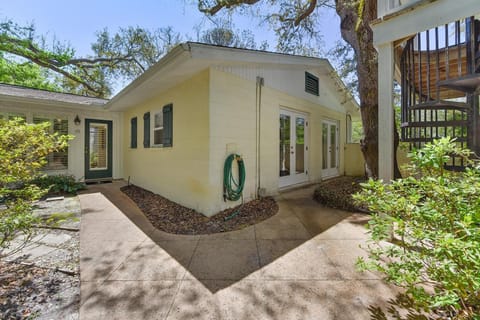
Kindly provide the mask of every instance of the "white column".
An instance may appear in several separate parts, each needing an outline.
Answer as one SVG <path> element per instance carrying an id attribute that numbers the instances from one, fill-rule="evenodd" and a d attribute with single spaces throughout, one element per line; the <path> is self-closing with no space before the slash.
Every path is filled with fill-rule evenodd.
<path id="1" fill-rule="evenodd" d="M 379 110 L 378 117 L 379 125 L 378 129 L 379 173 L 379 178 L 388 183 L 393 178 L 394 150 L 394 120 L 393 97 L 394 62 L 394 52 L 393 43 L 385 43 L 377 46 L 378 54 L 378 106 Z"/>

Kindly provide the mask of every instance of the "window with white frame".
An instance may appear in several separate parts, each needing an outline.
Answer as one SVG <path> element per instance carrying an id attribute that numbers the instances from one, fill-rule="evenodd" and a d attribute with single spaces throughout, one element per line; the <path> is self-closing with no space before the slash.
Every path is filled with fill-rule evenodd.
<path id="1" fill-rule="evenodd" d="M 152 112 L 153 117 L 149 111 L 144 114 L 144 148 L 149 148 L 150 146 L 157 147 L 173 147 L 173 104 L 170 103 L 166 105 L 160 110 Z"/>
<path id="2" fill-rule="evenodd" d="M 58 135 L 68 135 L 68 119 L 60 117 L 47 116 L 39 115 L 33 115 L 32 123 L 37 124 L 46 122 L 50 124 L 49 131 L 51 133 L 58 133 Z M 51 152 L 47 157 L 47 163 L 43 169 L 47 171 L 50 170 L 64 170 L 68 169 L 68 148 L 66 148 L 61 151 Z"/>
<path id="3" fill-rule="evenodd" d="M 163 133 L 164 129 L 163 118 L 163 112 L 164 111 L 160 110 L 154 113 L 153 122 L 153 145 L 156 146 L 163 146 Z"/>

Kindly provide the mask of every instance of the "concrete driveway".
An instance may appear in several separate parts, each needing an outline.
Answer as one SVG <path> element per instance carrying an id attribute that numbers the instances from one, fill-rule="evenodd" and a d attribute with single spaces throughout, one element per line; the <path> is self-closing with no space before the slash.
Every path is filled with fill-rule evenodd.
<path id="1" fill-rule="evenodd" d="M 324 208 L 311 199 L 313 187 L 282 193 L 278 199 L 280 209 L 277 215 L 261 223 L 239 231 L 215 235 L 193 236 L 172 235 L 156 230 L 142 214 L 132 201 L 119 190 L 122 182 L 89 187 L 88 193 L 80 195 L 82 210 L 80 242 L 81 246 L 80 276 L 81 280 L 81 319 L 276 319 L 370 319 L 368 308 L 372 306 L 384 306 L 397 292 L 372 273 L 360 273 L 355 270 L 354 263 L 357 257 L 366 254 L 359 246 L 367 239 L 364 226 L 368 216 Z"/>

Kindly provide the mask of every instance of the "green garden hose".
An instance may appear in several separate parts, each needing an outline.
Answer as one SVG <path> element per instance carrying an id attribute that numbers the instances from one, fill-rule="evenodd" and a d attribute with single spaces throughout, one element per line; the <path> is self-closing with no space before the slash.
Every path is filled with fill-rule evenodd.
<path id="1" fill-rule="evenodd" d="M 239 155 L 235 154 L 231 154 L 226 158 L 224 166 L 223 192 L 224 201 L 235 201 L 239 200 L 242 196 L 244 186 L 245 182 L 245 166 L 243 160 Z M 233 161 L 237 161 L 238 169 L 238 181 L 235 181 L 233 176 L 232 167 Z"/>

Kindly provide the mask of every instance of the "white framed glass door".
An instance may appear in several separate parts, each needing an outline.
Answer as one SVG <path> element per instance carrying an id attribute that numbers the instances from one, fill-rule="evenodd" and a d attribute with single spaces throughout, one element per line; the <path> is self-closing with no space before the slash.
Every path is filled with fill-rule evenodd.
<path id="1" fill-rule="evenodd" d="M 283 187 L 304 182 L 308 180 L 308 170 L 307 166 L 308 152 L 308 119 L 306 115 L 288 110 L 280 109 L 279 126 L 279 186 Z"/>
<path id="2" fill-rule="evenodd" d="M 322 177 L 330 177 L 337 176 L 339 173 L 338 169 L 339 165 L 339 129 L 338 122 L 334 121 L 324 120 L 322 123 Z"/>

